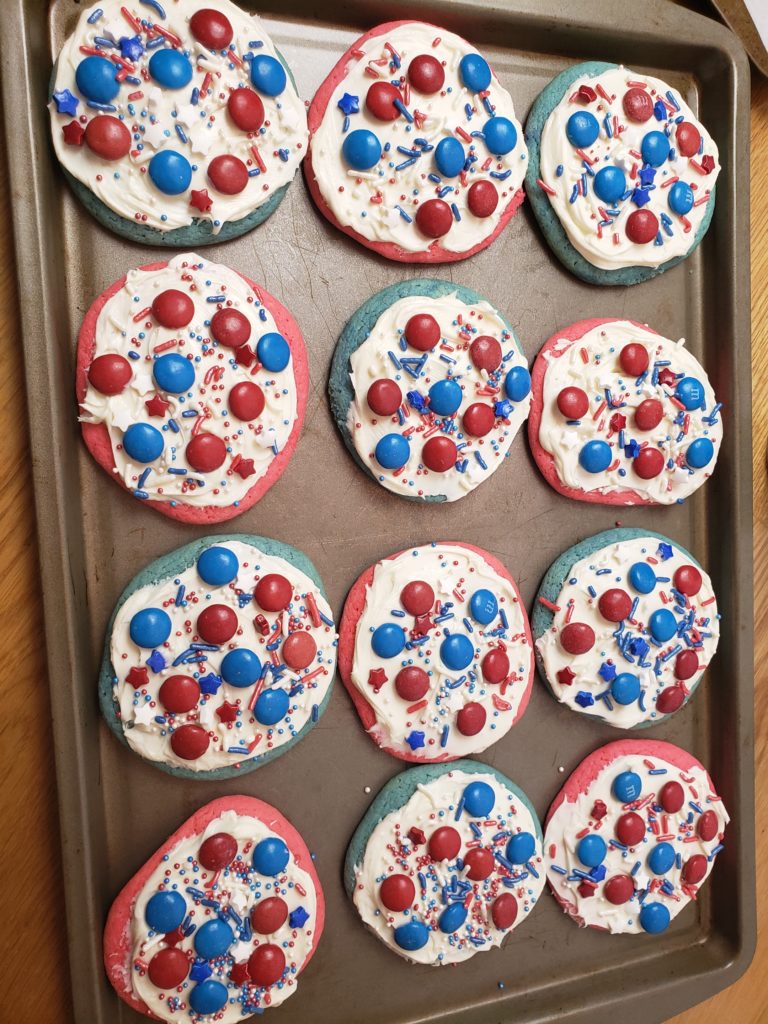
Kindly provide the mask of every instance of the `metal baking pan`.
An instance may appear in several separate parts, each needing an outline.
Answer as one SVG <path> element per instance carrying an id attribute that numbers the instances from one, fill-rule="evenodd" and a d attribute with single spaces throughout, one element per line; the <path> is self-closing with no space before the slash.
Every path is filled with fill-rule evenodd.
<path id="1" fill-rule="evenodd" d="M 196 807 L 217 796 L 243 791 L 274 803 L 296 824 L 315 853 L 327 900 L 327 931 L 293 998 L 273 1014 L 285 1024 L 456 1022 L 610 1021 L 618 1011 L 626 1024 L 662 1020 L 733 982 L 751 960 L 755 941 L 753 784 L 748 165 L 749 65 L 736 39 L 721 26 L 658 0 L 637 5 L 583 0 L 565 15 L 544 14 L 539 0 L 406 3 L 340 0 L 329 13 L 309 0 L 273 0 L 262 10 L 269 30 L 295 71 L 301 95 L 309 99 L 339 55 L 363 30 L 385 19 L 417 16 L 459 32 L 488 54 L 523 118 L 536 94 L 554 75 L 575 60 L 608 59 L 660 75 L 681 89 L 718 140 L 723 165 L 713 226 L 695 256 L 656 280 L 627 289 L 594 289 L 569 276 L 551 256 L 525 206 L 495 244 L 466 263 L 430 268 L 430 274 L 476 288 L 510 317 L 530 359 L 555 329 L 580 318 L 615 315 L 649 322 L 669 337 L 687 337 L 724 403 L 725 439 L 714 478 L 683 507 L 620 510 L 622 523 L 658 529 L 684 544 L 709 568 L 725 618 L 721 647 L 694 702 L 650 734 L 683 745 L 707 764 L 732 816 L 724 852 L 702 897 L 660 938 L 609 936 L 577 929 L 548 895 L 503 949 L 475 957 L 470 966 L 444 970 L 408 965 L 365 931 L 341 886 L 344 847 L 374 792 L 402 766 L 369 742 L 340 684 L 319 726 L 291 753 L 255 773 L 227 782 L 184 781 L 162 774 L 116 742 L 98 716 L 96 681 L 103 632 L 116 596 L 145 563 L 204 532 L 162 520 L 115 487 L 88 456 L 79 438 L 72 386 L 76 332 L 91 299 L 130 267 L 166 257 L 165 252 L 120 241 L 95 224 L 69 192 L 51 154 L 45 105 L 51 60 L 80 10 L 75 0 L 6 0 L 0 25 L 6 58 L 3 88 L 22 312 L 64 861 L 69 946 L 76 1020 L 93 1024 L 140 1019 L 116 999 L 101 969 L 101 930 L 110 900 L 145 859 Z M 260 282 L 293 310 L 308 341 L 312 386 L 304 435 L 282 481 L 237 521 L 237 530 L 273 536 L 305 550 L 319 568 L 337 613 L 347 588 L 366 565 L 395 550 L 434 539 L 460 539 L 488 548 L 508 565 L 529 603 L 552 557 L 583 537 L 614 524 L 616 508 L 576 506 L 547 487 L 519 436 L 504 467 L 465 500 L 444 506 L 413 506 L 382 490 L 356 468 L 332 424 L 324 392 L 334 343 L 348 316 L 376 290 L 419 272 L 380 259 L 330 227 L 315 211 L 300 177 L 275 215 L 255 233 L 205 252 Z M 538 682 L 525 718 L 484 757 L 524 787 L 542 817 L 565 776 L 585 754 L 618 734 L 555 703 Z"/>

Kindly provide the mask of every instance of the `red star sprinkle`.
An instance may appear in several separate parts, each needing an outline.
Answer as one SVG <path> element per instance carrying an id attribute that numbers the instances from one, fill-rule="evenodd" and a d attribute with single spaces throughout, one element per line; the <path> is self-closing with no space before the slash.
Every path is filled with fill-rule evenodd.
<path id="1" fill-rule="evenodd" d="M 592 809 L 591 816 L 596 820 L 601 820 L 607 815 L 607 808 L 604 802 L 598 799 L 595 802 Z"/>
<path id="2" fill-rule="evenodd" d="M 241 459 L 237 466 L 233 469 L 243 480 L 255 473 L 254 463 L 254 459 Z"/>
<path id="3" fill-rule="evenodd" d="M 251 979 L 250 978 L 247 961 L 240 963 L 235 963 L 230 970 L 230 979 L 237 985 L 242 985 Z"/>
<path id="4" fill-rule="evenodd" d="M 659 372 L 658 379 L 662 385 L 671 385 L 675 383 L 677 378 L 673 371 L 666 367 Z"/>
<path id="5" fill-rule="evenodd" d="M 258 614 L 254 619 L 254 626 L 259 633 L 264 636 L 269 635 L 270 629 L 267 619 L 262 614 Z"/>
<path id="6" fill-rule="evenodd" d="M 164 939 L 167 944 L 171 946 L 174 946 L 184 939 L 184 934 L 181 925 L 173 931 L 165 934 Z"/>
<path id="7" fill-rule="evenodd" d="M 85 129 L 78 121 L 74 120 L 68 124 L 61 127 L 65 143 L 71 145 L 82 146 L 84 137 Z"/>
<path id="8" fill-rule="evenodd" d="M 583 898 L 588 898 L 594 896 L 597 887 L 583 880 L 578 887 L 579 895 Z"/>
<path id="9" fill-rule="evenodd" d="M 192 190 L 191 195 L 190 205 L 194 207 L 203 213 L 210 212 L 212 205 L 212 200 L 208 194 L 207 189 L 203 189 L 201 190 Z"/>
<path id="10" fill-rule="evenodd" d="M 381 688 L 387 681 L 387 676 L 383 668 L 370 669 L 368 680 L 368 684 L 373 687 L 374 693 L 378 693 Z"/>
<path id="11" fill-rule="evenodd" d="M 586 104 L 593 102 L 597 97 L 597 93 L 590 86 L 583 84 L 579 87 L 578 93 L 579 99 Z"/>
<path id="12" fill-rule="evenodd" d="M 433 623 L 429 614 L 427 613 L 416 617 L 414 627 L 412 631 L 414 635 L 421 636 L 426 635 L 433 626 Z"/>
<path id="13" fill-rule="evenodd" d="M 410 839 L 414 846 L 425 845 L 426 843 L 426 837 L 424 832 L 420 829 L 414 826 L 408 831 L 408 838 Z"/>
<path id="14" fill-rule="evenodd" d="M 238 711 L 237 706 L 225 700 L 223 704 L 216 709 L 216 713 L 221 722 L 233 722 L 236 720 Z"/>
<path id="15" fill-rule="evenodd" d="M 126 682 L 137 689 L 148 685 L 148 669 L 145 667 L 132 667 L 127 676 L 126 677 Z"/>
<path id="16" fill-rule="evenodd" d="M 557 679 L 560 684 L 570 686 L 575 678 L 575 674 L 569 667 L 565 667 L 557 672 Z"/>
<path id="17" fill-rule="evenodd" d="M 152 398 L 145 400 L 145 404 L 150 417 L 155 417 L 164 418 L 167 411 L 171 404 L 156 393 Z"/>
<path id="18" fill-rule="evenodd" d="M 626 424 L 626 417 L 620 413 L 614 413 L 610 419 L 610 424 L 611 430 L 617 432 L 625 428 Z"/>
<path id="19" fill-rule="evenodd" d="M 238 364 L 248 367 L 252 365 L 256 358 L 254 351 L 248 345 L 243 345 L 236 349 L 235 355 L 235 359 Z"/>
<path id="20" fill-rule="evenodd" d="M 711 155 L 707 154 L 701 159 L 701 164 L 706 174 L 710 174 L 714 170 L 715 166 L 715 160 Z"/>

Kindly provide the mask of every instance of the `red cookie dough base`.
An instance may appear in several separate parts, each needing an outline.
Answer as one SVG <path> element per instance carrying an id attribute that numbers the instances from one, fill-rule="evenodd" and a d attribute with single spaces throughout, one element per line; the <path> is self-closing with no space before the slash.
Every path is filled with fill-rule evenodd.
<path id="1" fill-rule="evenodd" d="M 571 774 L 549 808 L 544 823 L 545 831 L 553 815 L 564 802 L 575 803 L 579 796 L 587 793 L 601 772 L 620 758 L 631 756 L 662 759 L 687 773 L 693 768 L 704 771 L 712 793 L 717 792 L 703 765 L 689 753 L 676 745 L 664 741 L 652 740 L 628 739 L 613 742 L 601 747 L 585 758 Z M 563 910 L 581 926 L 585 926 L 584 920 L 578 913 L 575 905 L 563 897 L 550 882 L 550 889 Z M 594 925 L 589 925 L 597 930 L 604 931 L 610 930 Z"/>
<path id="2" fill-rule="evenodd" d="M 338 671 L 356 709 L 366 731 L 376 745 L 392 756 L 407 762 L 426 764 L 453 761 L 469 755 L 442 753 L 434 757 L 423 756 L 393 749 L 380 740 L 381 730 L 373 707 L 352 681 L 352 671 L 357 627 L 366 602 L 366 589 L 372 582 L 377 562 L 362 573 L 349 590 L 340 623 L 337 662 Z M 504 565 L 485 550 L 470 544 L 452 541 L 443 541 L 436 544 L 462 548 L 481 556 L 494 572 L 510 584 L 523 612 L 525 637 L 530 650 L 530 663 L 525 690 L 516 715 L 510 728 L 518 722 L 526 710 L 531 694 L 534 671 L 534 651 L 529 622 L 518 587 Z M 406 552 L 400 550 L 380 561 L 393 560 Z"/>
<path id="3" fill-rule="evenodd" d="M 142 1000 L 134 996 L 131 985 L 132 965 L 132 948 L 130 925 L 136 899 L 150 876 L 161 863 L 164 855 L 183 839 L 196 835 L 201 835 L 209 823 L 227 811 L 258 819 L 286 842 L 298 865 L 311 876 L 317 895 L 317 913 L 312 939 L 312 945 L 301 969 L 306 966 L 314 953 L 323 930 L 325 911 L 324 899 L 318 876 L 303 838 L 285 817 L 272 806 L 253 797 L 232 796 L 214 800 L 198 810 L 157 850 L 124 887 L 115 899 L 109 911 L 103 938 L 103 956 L 106 973 L 118 996 L 132 1008 L 153 1019 L 159 1019 Z"/>
<path id="4" fill-rule="evenodd" d="M 296 322 L 288 310 L 263 288 L 243 275 L 239 274 L 253 290 L 275 321 L 278 330 L 288 341 L 293 363 L 293 373 L 297 394 L 296 418 L 289 437 L 280 453 L 272 461 L 267 471 L 243 496 L 236 507 L 231 504 L 223 506 L 194 506 L 185 504 L 183 496 L 163 501 L 158 499 L 142 500 L 143 504 L 173 519 L 186 523 L 206 525 L 234 518 L 254 505 L 282 475 L 296 447 L 303 423 L 309 388 L 309 372 L 306 352 L 302 335 Z M 87 371 L 94 356 L 97 319 L 106 302 L 125 285 L 127 276 L 123 276 L 99 296 L 90 307 L 83 321 L 78 338 L 76 369 L 76 394 L 79 407 L 84 400 L 88 387 Z M 100 466 L 126 491 L 132 491 L 117 473 L 108 429 L 104 424 L 82 422 L 81 427 L 85 444 Z M 139 267 L 144 271 L 162 270 L 169 264 L 163 261 Z M 176 507 L 171 506 L 171 500 L 176 500 Z"/>
<path id="5" fill-rule="evenodd" d="M 660 504 L 631 489 L 587 491 L 565 485 L 559 477 L 553 455 L 543 448 L 539 440 L 539 433 L 543 412 L 543 401 L 544 379 L 552 359 L 559 358 L 592 329 L 606 324 L 628 322 L 653 334 L 658 333 L 647 326 L 634 321 L 620 320 L 616 318 L 598 318 L 576 322 L 553 335 L 544 343 L 536 358 L 531 375 L 531 405 L 528 420 L 528 432 L 529 442 L 535 461 L 546 480 L 557 492 L 566 497 L 590 503 L 613 505 L 640 505 L 655 506 Z M 556 342 L 566 339 L 572 343 L 555 351 Z"/>
<path id="6" fill-rule="evenodd" d="M 312 159 L 312 142 L 314 135 L 322 120 L 332 96 L 338 85 L 346 78 L 350 66 L 355 66 L 360 60 L 354 56 L 354 51 L 365 46 L 369 41 L 408 24 L 429 24 L 409 19 L 381 24 L 356 40 L 340 59 L 319 88 L 309 108 L 308 117 L 310 140 L 308 151 L 303 164 L 308 188 L 317 207 L 330 223 L 354 240 L 385 257 L 398 262 L 435 264 L 459 261 L 468 258 L 490 245 L 503 230 L 525 198 L 522 184 L 508 200 L 494 231 L 468 250 L 457 252 L 444 248 L 437 239 L 430 243 L 425 237 L 426 249 L 415 252 L 403 249 L 395 243 L 374 241 L 363 236 L 351 227 L 339 223 L 322 194 L 314 173 Z M 432 25 L 438 35 L 444 30 Z"/>

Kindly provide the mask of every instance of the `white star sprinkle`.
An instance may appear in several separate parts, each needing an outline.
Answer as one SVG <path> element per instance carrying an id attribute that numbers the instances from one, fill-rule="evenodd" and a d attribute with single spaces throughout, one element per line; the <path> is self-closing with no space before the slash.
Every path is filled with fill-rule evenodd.
<path id="1" fill-rule="evenodd" d="M 191 129 L 198 121 L 202 120 L 201 115 L 202 111 L 200 107 L 190 104 L 177 106 L 177 120 Z"/>
<path id="2" fill-rule="evenodd" d="M 143 141 L 147 143 L 157 150 L 167 139 L 165 131 L 158 122 L 147 124 L 147 126 L 143 134 Z"/>
<path id="3" fill-rule="evenodd" d="M 200 123 L 190 135 L 192 152 L 206 155 L 213 144 L 215 140 L 215 132 L 207 127 L 207 122 L 204 124 Z"/>
<path id="4" fill-rule="evenodd" d="M 147 701 L 139 705 L 134 712 L 134 722 L 136 726 L 145 726 L 150 724 L 158 712 L 150 706 L 150 702 Z"/>

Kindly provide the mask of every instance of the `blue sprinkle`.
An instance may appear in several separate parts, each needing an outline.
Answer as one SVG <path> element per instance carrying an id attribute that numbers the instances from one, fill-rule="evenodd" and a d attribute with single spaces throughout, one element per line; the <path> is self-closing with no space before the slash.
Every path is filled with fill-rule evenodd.
<path id="1" fill-rule="evenodd" d="M 158 0 L 139 0 L 139 2 L 155 10 L 160 19 L 165 20 L 166 17 L 165 12 Z"/>
<path id="2" fill-rule="evenodd" d="M 475 451 L 474 455 L 476 460 L 483 470 L 486 470 L 488 467 L 479 451 Z"/>
<path id="3" fill-rule="evenodd" d="M 457 222 L 461 221 L 461 216 L 458 208 L 456 203 L 452 203 L 451 208 L 454 218 Z"/>
<path id="4" fill-rule="evenodd" d="M 412 219 L 409 215 L 400 205 L 396 204 L 396 208 L 399 212 L 401 217 L 408 223 L 412 223 Z"/>
<path id="5" fill-rule="evenodd" d="M 91 13 L 87 19 L 87 24 L 94 24 L 102 17 L 103 13 L 103 9 L 96 9 Z"/>
<path id="6" fill-rule="evenodd" d="M 413 117 L 405 106 L 400 99 L 393 100 L 393 104 L 400 112 L 406 119 L 409 123 L 413 123 Z"/>

